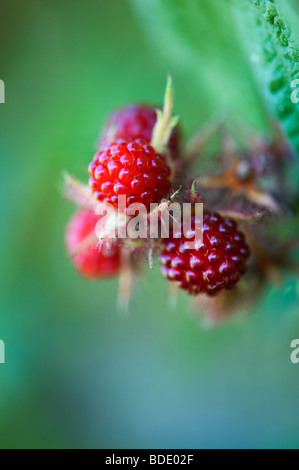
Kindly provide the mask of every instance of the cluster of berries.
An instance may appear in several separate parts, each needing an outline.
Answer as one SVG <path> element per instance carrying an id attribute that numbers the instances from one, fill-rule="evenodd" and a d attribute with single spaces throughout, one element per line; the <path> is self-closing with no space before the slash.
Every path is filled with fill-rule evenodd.
<path id="1" fill-rule="evenodd" d="M 162 274 L 170 281 L 193 295 L 206 294 L 214 300 L 222 292 L 233 289 L 246 271 L 251 251 L 243 233 L 239 230 L 238 223 L 259 218 L 263 208 L 270 211 L 275 210 L 277 206 L 275 199 L 258 186 L 257 166 L 244 157 L 240 158 L 227 142 L 223 145 L 226 164 L 223 174 L 194 178 L 194 169 L 189 173 L 192 166 L 201 154 L 204 136 L 212 134 L 206 131 L 194 138 L 187 150 L 182 150 L 182 135 L 177 118 L 172 117 L 172 102 L 171 81 L 167 87 L 163 109 L 141 104 L 131 104 L 113 112 L 110 116 L 100 138 L 97 151 L 89 166 L 89 188 L 69 177 L 67 181 L 67 195 L 81 206 L 68 224 L 65 237 L 67 249 L 75 267 L 83 276 L 91 278 L 103 278 L 119 274 L 128 280 L 130 271 L 134 271 L 142 252 L 147 248 L 150 260 L 153 252 L 158 254 Z M 178 239 L 170 229 L 169 237 L 156 240 L 119 240 L 108 236 L 109 230 L 99 239 L 94 230 L 100 217 L 95 214 L 96 204 L 109 204 L 118 209 L 119 195 L 126 196 L 125 223 L 129 220 L 126 210 L 133 203 L 143 204 L 150 216 L 152 202 L 163 206 L 177 197 L 183 202 L 205 202 L 202 227 L 202 242 L 193 249 L 186 247 L 187 238 L 183 235 Z M 236 203 L 219 210 L 219 201 L 225 201 L 224 194 L 229 189 L 231 202 L 237 194 Z M 194 230 L 196 221 L 193 214 L 190 228 Z M 130 289 L 129 282 L 124 282 L 122 291 Z M 218 202 L 213 195 L 213 190 L 218 193 Z M 241 197 L 246 204 L 240 209 Z M 124 298 L 129 294 L 123 291 Z"/>

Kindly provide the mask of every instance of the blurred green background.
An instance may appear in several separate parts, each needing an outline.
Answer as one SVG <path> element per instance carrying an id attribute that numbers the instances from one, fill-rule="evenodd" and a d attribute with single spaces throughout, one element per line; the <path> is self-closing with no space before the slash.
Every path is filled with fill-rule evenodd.
<path id="1" fill-rule="evenodd" d="M 117 281 L 86 282 L 73 270 L 64 250 L 63 229 L 74 207 L 61 196 L 61 172 L 65 169 L 86 182 L 86 167 L 93 153 L 95 140 L 109 110 L 130 101 L 161 102 L 167 73 L 172 72 L 176 94 L 176 112 L 180 114 L 187 136 L 216 111 L 228 108 L 257 129 L 266 129 L 260 98 L 236 38 L 229 13 L 219 9 L 220 1 L 185 1 L 176 0 L 182 11 L 182 19 L 167 29 L 163 11 L 156 0 L 109 0 L 41 0 L 0 0 L 0 77 L 6 84 L 6 103 L 0 105 L 1 277 L 0 337 L 6 344 L 6 364 L 0 364 L 0 448 L 53 448 L 128 448 L 299 447 L 299 367 L 290 362 L 290 340 L 299 337 L 298 292 L 296 278 L 288 277 L 280 290 L 269 287 L 258 306 L 247 316 L 240 316 L 215 328 L 205 329 L 189 307 L 188 296 L 181 293 L 175 313 L 168 310 L 165 281 L 160 278 L 158 266 L 152 271 L 145 270 L 135 291 L 128 317 L 121 316 L 116 308 Z M 189 30 L 191 42 L 181 28 L 185 11 L 200 8 L 202 21 L 197 28 Z"/>

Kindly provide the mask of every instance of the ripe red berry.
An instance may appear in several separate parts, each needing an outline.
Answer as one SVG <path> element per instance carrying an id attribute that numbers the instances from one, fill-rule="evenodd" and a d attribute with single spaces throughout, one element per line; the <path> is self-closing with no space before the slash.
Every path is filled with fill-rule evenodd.
<path id="1" fill-rule="evenodd" d="M 101 147 L 111 143 L 111 140 L 123 139 L 128 140 L 132 139 L 135 140 L 140 138 L 149 142 L 151 141 L 153 129 L 157 119 L 156 107 L 144 104 L 130 104 L 122 108 L 117 109 L 111 113 L 106 126 L 102 134 L 100 142 Z M 174 158 L 179 154 L 180 134 L 179 126 L 175 126 L 171 135 L 168 146 L 172 157 Z"/>
<path id="2" fill-rule="evenodd" d="M 241 276 L 246 270 L 246 261 L 249 256 L 250 252 L 249 248 L 245 241 L 244 234 L 237 230 L 237 226 L 235 222 L 227 218 L 222 218 L 219 214 L 206 212 L 203 219 L 203 242 L 195 249 L 190 249 L 186 247 L 186 241 L 190 241 L 183 236 L 180 238 L 171 237 L 163 241 L 163 249 L 160 255 L 161 270 L 164 276 L 171 281 L 176 281 L 178 286 L 192 294 L 207 293 L 205 294 L 214 295 L 223 289 L 232 289 L 239 280 Z M 193 231 L 195 228 L 195 218 L 193 215 L 191 226 Z"/>
<path id="3" fill-rule="evenodd" d="M 162 155 L 156 153 L 153 147 L 141 139 L 133 141 L 120 141 L 111 144 L 96 154 L 89 166 L 89 173 L 90 175 L 89 184 L 92 190 L 99 201 L 109 203 L 116 207 L 118 206 L 118 195 L 126 195 L 127 199 L 127 206 L 136 202 L 141 203 L 148 207 L 150 203 L 157 203 L 168 194 L 171 188 L 171 183 L 170 179 L 171 171 L 165 159 Z"/>
<path id="4" fill-rule="evenodd" d="M 74 266 L 84 277 L 91 278 L 100 278 L 109 277 L 118 274 L 120 266 L 120 257 L 118 245 L 113 245 L 109 250 L 104 247 L 100 250 L 96 243 L 93 239 L 85 246 L 85 241 L 95 233 L 95 228 L 97 223 L 100 218 L 94 214 L 91 210 L 86 209 L 78 211 L 74 214 L 66 228 L 65 241 L 67 250 L 72 259 Z M 79 248 L 82 243 L 82 249 Z"/>

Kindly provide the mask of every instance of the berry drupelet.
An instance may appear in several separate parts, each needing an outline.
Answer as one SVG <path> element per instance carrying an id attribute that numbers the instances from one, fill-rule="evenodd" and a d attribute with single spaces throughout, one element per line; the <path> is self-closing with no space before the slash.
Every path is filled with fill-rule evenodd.
<path id="1" fill-rule="evenodd" d="M 75 268 L 79 271 L 80 274 L 87 278 L 104 278 L 113 276 L 118 274 L 120 269 L 120 256 L 118 244 L 113 245 L 109 251 L 104 247 L 100 250 L 95 239 L 95 228 L 98 221 L 99 217 L 95 215 L 93 211 L 85 209 L 79 211 L 74 214 L 67 226 L 65 237 L 66 246 Z"/>
<path id="2" fill-rule="evenodd" d="M 94 194 L 99 201 L 112 204 L 114 207 L 118 207 L 118 199 L 119 195 L 126 195 L 127 199 L 127 207 L 133 203 L 142 203 L 148 208 L 151 203 L 159 203 L 162 198 L 168 195 L 171 188 L 171 171 L 165 159 L 162 155 L 156 153 L 155 149 L 142 139 L 128 141 L 119 141 L 106 146 L 95 155 L 89 166 L 89 173 L 90 175 L 89 184 Z"/>
<path id="3" fill-rule="evenodd" d="M 230 289 L 234 287 L 246 270 L 246 262 L 250 252 L 249 248 L 245 241 L 243 233 L 237 230 L 237 225 L 233 220 L 221 217 L 219 214 L 206 212 L 203 219 L 203 241 L 198 245 L 196 249 L 190 249 L 186 247 L 186 239 L 182 233 L 182 238 L 175 238 L 171 236 L 163 241 L 163 247 L 160 256 L 161 270 L 163 275 L 168 279 L 176 282 L 178 286 L 192 294 L 205 293 L 209 295 L 214 295 L 223 289 Z M 195 227 L 195 217 L 192 216 L 191 227 L 193 231 Z"/>

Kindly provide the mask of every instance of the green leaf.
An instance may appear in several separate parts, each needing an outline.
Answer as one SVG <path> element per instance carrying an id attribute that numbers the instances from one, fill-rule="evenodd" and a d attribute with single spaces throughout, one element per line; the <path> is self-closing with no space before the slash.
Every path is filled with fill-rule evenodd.
<path id="1" fill-rule="evenodd" d="M 294 15 L 290 21 L 291 4 L 286 2 L 263 0 L 248 0 L 244 1 L 236 0 L 235 5 L 236 16 L 239 26 L 240 36 L 244 42 L 246 55 L 251 63 L 252 68 L 256 76 L 259 87 L 264 97 L 265 103 L 271 114 L 278 118 L 295 149 L 299 152 L 299 104 L 293 103 L 290 96 L 294 90 L 291 86 L 292 81 L 299 78 L 299 49 L 297 39 L 290 29 L 291 24 L 297 22 L 297 31 L 299 24 L 298 16 Z"/>
<path id="2" fill-rule="evenodd" d="M 294 90 L 291 86 L 292 81 L 299 78 L 299 22 L 295 0 L 135 0 L 131 0 L 142 20 L 142 24 L 149 32 L 151 37 L 168 58 L 172 58 L 175 67 L 182 69 L 195 79 L 194 91 L 201 97 L 203 105 L 210 110 L 226 107 L 238 113 L 261 130 L 264 124 L 265 113 L 278 118 L 295 149 L 299 152 L 299 104 L 291 102 L 291 95 Z"/>
<path id="3" fill-rule="evenodd" d="M 252 124 L 260 127 L 265 125 L 264 112 L 258 92 L 248 63 L 239 43 L 238 30 L 232 10 L 233 6 L 231 0 L 130 0 L 141 20 L 142 27 L 147 30 L 151 39 L 156 45 L 158 49 L 171 64 L 170 70 L 174 77 L 177 71 L 185 74 L 188 88 L 192 87 L 195 96 L 199 96 L 203 106 L 208 113 L 224 108 L 239 114 Z M 185 90 L 177 90 L 178 95 Z"/>

